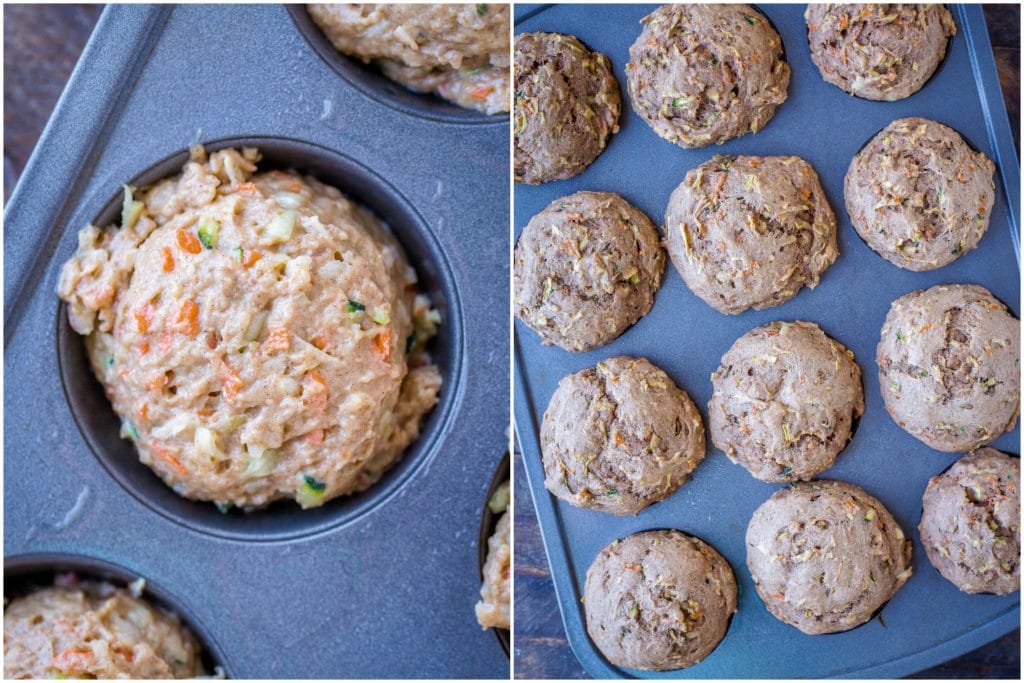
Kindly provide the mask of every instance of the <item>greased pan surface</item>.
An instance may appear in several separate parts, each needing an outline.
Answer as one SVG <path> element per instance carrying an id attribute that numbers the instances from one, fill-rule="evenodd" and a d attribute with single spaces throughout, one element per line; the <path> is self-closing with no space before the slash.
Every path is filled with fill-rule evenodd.
<path id="1" fill-rule="evenodd" d="M 926 482 L 960 456 L 934 451 L 899 429 L 886 412 L 879 392 L 875 348 L 890 301 L 907 292 L 946 282 L 975 282 L 987 287 L 1019 316 L 1019 170 L 980 6 L 950 7 L 958 28 L 944 63 L 921 91 L 905 100 L 888 103 L 857 99 L 824 82 L 809 56 L 802 5 L 763 5 L 758 8 L 778 27 L 793 74 L 788 99 L 760 133 L 689 151 L 661 139 L 627 106 L 606 151 L 580 177 L 533 187 L 517 185 L 514 218 L 517 235 L 533 215 L 555 198 L 580 190 L 617 191 L 661 225 L 668 198 L 688 170 L 716 154 L 799 155 L 816 169 L 838 220 L 840 256 L 814 290 L 804 290 L 783 306 L 731 316 L 719 314 L 691 293 L 670 264 L 651 313 L 609 345 L 580 355 L 541 345 L 538 336 L 516 320 L 516 425 L 567 634 L 583 666 L 596 677 L 889 677 L 905 675 L 979 646 L 1019 625 L 1019 596 L 963 595 L 928 564 L 916 529 Z M 570 507 L 545 492 L 538 440 L 541 417 L 560 378 L 617 354 L 644 356 L 661 367 L 694 398 L 706 423 L 711 377 L 722 355 L 738 337 L 759 324 L 778 319 L 813 321 L 853 351 L 864 375 L 866 410 L 853 440 L 821 477 L 850 481 L 881 499 L 913 541 L 913 576 L 884 609 L 881 617 L 846 633 L 810 637 L 771 617 L 757 596 L 745 562 L 744 533 L 753 511 L 779 487 L 757 481 L 710 445 L 707 457 L 679 492 L 635 516 L 622 518 Z M 851 159 L 863 144 L 894 118 L 919 115 L 950 125 L 998 164 L 997 192 L 990 228 L 977 249 L 941 270 L 918 274 L 896 268 L 868 249 L 851 226 L 843 201 L 843 178 Z M 739 584 L 739 609 L 724 640 L 708 658 L 690 669 L 655 674 L 610 666 L 587 637 L 580 600 L 586 569 L 605 544 L 639 530 L 678 528 L 711 543 L 730 562 Z M 625 99 L 628 49 L 641 31 L 639 21 L 656 6 L 517 6 L 515 32 L 550 31 L 572 34 L 610 58 Z M 1019 453 L 1019 428 L 995 441 L 997 449 Z"/>
<path id="2" fill-rule="evenodd" d="M 507 117 L 438 117 L 436 103 L 392 102 L 387 93 L 369 95 L 351 85 L 310 45 L 285 6 L 113 6 L 107 8 L 5 212 L 5 548 L 11 582 L 21 573 L 45 571 L 45 558 L 60 557 L 60 568 L 114 566 L 124 573 L 146 577 L 191 619 L 231 677 L 508 677 L 508 660 L 497 637 L 478 628 L 473 611 L 479 588 L 478 534 L 489 483 L 507 443 L 507 250 L 489 236 L 506 234 L 508 186 Z M 446 320 L 432 350 L 444 366 L 443 397 L 416 444 L 376 488 L 305 515 L 285 506 L 247 517 L 176 499 L 109 433 L 116 420 L 82 359 L 81 341 L 68 332 L 55 290 L 61 264 L 74 251 L 77 231 L 91 221 L 113 218 L 122 182 L 148 182 L 177 171 L 194 141 L 210 145 L 255 144 L 267 150 L 268 165 L 293 166 L 330 182 L 388 219 Z"/>

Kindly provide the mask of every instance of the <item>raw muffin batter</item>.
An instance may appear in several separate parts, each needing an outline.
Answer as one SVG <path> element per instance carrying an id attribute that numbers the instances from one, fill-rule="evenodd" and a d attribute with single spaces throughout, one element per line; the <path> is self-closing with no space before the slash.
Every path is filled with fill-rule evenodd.
<path id="1" fill-rule="evenodd" d="M 896 119 L 874 137 L 853 159 L 845 179 L 845 202 L 853 226 L 868 245 L 881 256 L 898 266 L 916 271 L 932 270 L 948 264 L 976 246 L 986 231 L 994 199 L 994 164 L 982 153 L 973 151 L 956 131 L 936 122 L 920 118 Z"/>
<path id="2" fill-rule="evenodd" d="M 747 5 L 733 4 L 669 4 L 660 7 L 642 20 L 645 27 L 630 49 L 630 61 L 626 67 L 629 91 L 634 109 L 660 136 L 683 147 L 699 147 L 728 140 L 763 128 L 786 99 L 791 70 L 784 60 L 781 39 L 762 14 Z"/>
<path id="3" fill-rule="evenodd" d="M 922 542 L 931 563 L 948 580 L 967 593 L 985 592 L 1005 595 L 1020 590 L 1020 460 L 990 448 L 984 448 L 962 457 L 946 472 L 930 480 L 923 499 L 923 511 L 919 527 Z"/>
<path id="4" fill-rule="evenodd" d="M 911 543 L 891 515 L 879 501 L 856 486 L 838 481 L 814 480 L 777 491 L 755 511 L 746 532 L 747 564 L 759 595 L 772 615 L 808 634 L 830 633 L 848 630 L 868 621 L 877 610 L 896 593 L 911 575 Z"/>
<path id="5" fill-rule="evenodd" d="M 492 114 L 509 111 L 509 42 L 510 18 L 508 5 L 495 4 L 314 4 L 308 6 L 309 13 L 338 51 L 367 63 L 375 62 L 388 77 L 415 91 L 432 92 L 461 106 Z"/>
<path id="6" fill-rule="evenodd" d="M 506 481 L 498 487 L 488 504 L 492 514 L 501 514 L 494 533 L 488 540 L 488 553 L 483 569 L 483 583 L 480 590 L 481 599 L 476 605 L 475 611 L 478 622 L 483 628 L 510 628 L 510 587 L 511 555 L 509 536 L 511 520 L 507 511 L 510 501 L 510 484 Z"/>
<path id="7" fill-rule="evenodd" d="M 584 606 L 588 633 L 603 655 L 615 665 L 644 670 L 667 670 L 689 667 L 706 658 L 724 637 L 737 606 L 737 588 L 731 566 L 715 549 L 698 539 L 674 530 L 657 530 L 631 535 L 604 548 L 588 569 L 584 591 Z"/>
<path id="8" fill-rule="evenodd" d="M 133 590 L 119 589 L 109 584 L 83 580 L 72 574 L 58 576 L 56 584 L 11 600 L 4 609 L 4 675 L 8 679 L 97 678 L 169 679 L 193 678 L 204 674 L 198 642 L 176 617 L 152 606 L 141 598 L 141 582 L 132 585 Z"/>
<path id="9" fill-rule="evenodd" d="M 516 315 L 543 338 L 544 344 L 555 344 L 569 351 L 584 351 L 609 343 L 650 310 L 661 281 L 665 260 L 657 229 L 647 217 L 617 194 L 601 192 L 578 192 L 554 201 L 530 220 L 520 237 L 515 250 L 514 286 Z"/>
<path id="10" fill-rule="evenodd" d="M 815 288 L 822 273 L 838 258 L 835 218 L 815 172 L 808 163 L 797 157 L 717 156 L 689 171 L 684 180 L 672 194 L 665 214 L 666 246 L 676 268 L 692 292 L 722 313 L 737 314 L 751 307 L 759 310 L 787 302 L 804 286 Z"/>
<path id="11" fill-rule="evenodd" d="M 852 436 L 852 423 L 865 412 L 861 372 L 850 351 L 823 333 L 816 324 L 805 322 L 773 322 L 756 328 L 739 338 L 722 358 L 720 366 L 711 376 L 715 391 L 708 407 L 710 432 L 715 446 L 761 481 L 780 482 L 810 479 L 830 467 Z"/>
<path id="12" fill-rule="evenodd" d="M 686 482 L 692 472 L 705 456 L 706 447 L 702 420 L 690 397 L 661 370 L 645 359 L 617 356 L 562 379 L 545 412 L 540 435 L 546 487 L 551 493 L 576 506 L 621 515 L 635 514 L 652 503 L 665 499 Z"/>
<path id="13" fill-rule="evenodd" d="M 256 172 L 256 149 L 213 152 L 208 161 L 199 147 L 180 175 L 161 181 L 138 195 L 126 187 L 120 230 L 89 226 L 80 233 L 78 252 L 64 265 L 59 286 L 73 328 L 84 336 L 92 366 L 123 422 L 122 435 L 134 441 L 141 459 L 183 497 L 253 508 L 286 497 L 313 508 L 336 496 L 364 489 L 377 480 L 417 435 L 421 418 L 435 405 L 441 378 L 424 349 L 440 319 L 425 297 L 416 293 L 416 275 L 385 225 L 334 188 L 289 171 Z"/>
<path id="14" fill-rule="evenodd" d="M 617 132 L 621 103 L 618 84 L 607 56 L 589 49 L 574 37 L 555 33 L 524 33 L 515 38 L 514 73 L 515 90 L 514 169 L 516 182 L 534 184 L 573 177 L 583 172 L 604 149 L 611 134 Z"/>
<path id="15" fill-rule="evenodd" d="M 944 6 L 936 4 L 809 4 L 805 13 L 811 57 L 826 81 L 850 93 L 866 99 L 891 101 L 906 98 L 919 90 L 932 75 L 945 55 L 948 39 L 957 32 L 950 12 Z"/>
<path id="16" fill-rule="evenodd" d="M 938 286 L 909 293 L 894 301 L 884 323 L 877 351 L 881 392 L 888 411 L 899 426 L 932 448 L 948 452 L 969 451 L 991 442 L 1016 424 L 1020 401 L 1019 367 L 1020 323 L 989 291 L 979 286 L 958 284 Z"/>

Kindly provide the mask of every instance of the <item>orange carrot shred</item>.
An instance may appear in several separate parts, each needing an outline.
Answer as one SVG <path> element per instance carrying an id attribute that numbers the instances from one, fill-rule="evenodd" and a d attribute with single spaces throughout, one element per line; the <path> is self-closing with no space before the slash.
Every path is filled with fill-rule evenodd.
<path id="1" fill-rule="evenodd" d="M 491 86 L 483 86 L 475 89 L 470 92 L 470 96 L 478 100 L 485 100 L 488 96 L 494 92 L 494 88 Z"/>
<path id="2" fill-rule="evenodd" d="M 389 358 L 391 353 L 391 327 L 390 324 L 385 331 L 379 333 L 375 336 L 373 341 L 375 349 L 381 356 L 385 360 Z"/>
<path id="3" fill-rule="evenodd" d="M 305 434 L 305 439 L 309 442 L 316 445 L 322 444 L 324 440 L 324 429 L 315 429 Z"/>
<path id="4" fill-rule="evenodd" d="M 199 329 L 198 315 L 199 309 L 195 301 L 189 299 L 184 301 L 179 312 L 177 319 L 178 328 L 181 333 L 192 339 L 198 335 Z"/>
<path id="5" fill-rule="evenodd" d="M 202 245 L 196 236 L 190 232 L 182 229 L 177 230 L 177 241 L 180 248 L 188 253 L 199 254 L 202 250 Z"/>
<path id="6" fill-rule="evenodd" d="M 173 468 L 182 477 L 188 476 L 189 472 L 175 456 L 177 452 L 153 442 L 152 447 L 157 456 Z"/>
<path id="7" fill-rule="evenodd" d="M 248 268 L 255 264 L 261 257 L 261 253 L 258 251 L 249 251 L 244 264 L 245 267 Z"/>
<path id="8" fill-rule="evenodd" d="M 276 351 L 287 351 L 290 347 L 290 337 L 287 328 L 280 327 L 270 328 L 266 342 L 267 348 Z"/>
<path id="9" fill-rule="evenodd" d="M 145 334 L 148 332 L 153 316 L 154 312 L 152 304 L 147 304 L 134 313 L 137 324 L 137 329 L 140 334 Z"/>
<path id="10" fill-rule="evenodd" d="M 166 246 L 162 248 L 163 259 L 162 268 L 164 272 L 169 272 L 173 271 L 175 264 L 171 248 Z"/>
<path id="11" fill-rule="evenodd" d="M 227 399 L 232 400 L 242 390 L 244 384 L 237 372 L 227 363 L 222 361 L 222 371 L 221 376 L 224 394 Z"/>

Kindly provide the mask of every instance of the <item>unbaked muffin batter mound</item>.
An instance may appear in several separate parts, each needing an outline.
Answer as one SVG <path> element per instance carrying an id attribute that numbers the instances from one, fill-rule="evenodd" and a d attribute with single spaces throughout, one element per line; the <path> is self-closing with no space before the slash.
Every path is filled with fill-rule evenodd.
<path id="1" fill-rule="evenodd" d="M 423 346 L 435 333 L 440 317 L 417 287 L 417 277 L 395 239 L 381 221 L 331 187 L 289 171 L 256 172 L 259 153 L 254 149 L 217 151 L 208 157 L 198 147 L 182 172 L 137 194 L 127 187 L 120 229 L 102 230 L 91 225 L 80 233 L 78 250 L 63 268 L 58 293 L 67 302 L 71 327 L 84 336 L 92 366 L 123 423 L 122 436 L 134 440 L 140 458 L 182 497 L 250 508 L 292 498 L 305 508 L 369 487 L 395 461 L 419 432 L 421 418 L 435 405 L 442 378 Z"/>

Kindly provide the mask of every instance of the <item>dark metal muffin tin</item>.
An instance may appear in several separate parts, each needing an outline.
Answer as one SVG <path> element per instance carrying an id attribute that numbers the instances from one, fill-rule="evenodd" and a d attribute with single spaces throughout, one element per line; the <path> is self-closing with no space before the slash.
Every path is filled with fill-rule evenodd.
<path id="1" fill-rule="evenodd" d="M 572 34 L 610 58 L 627 104 L 607 149 L 584 174 L 567 181 L 516 187 L 515 224 L 517 231 L 553 199 L 580 190 L 616 191 L 661 224 L 668 198 L 688 170 L 717 154 L 797 155 L 809 161 L 818 173 L 838 221 L 840 257 L 813 291 L 805 289 L 783 306 L 731 316 L 721 315 L 691 293 L 670 263 L 651 313 L 606 347 L 579 355 L 541 345 L 538 336 L 516 320 L 516 426 L 569 641 L 586 670 L 597 677 L 894 677 L 911 673 L 974 648 L 1020 625 L 1019 593 L 1003 597 L 962 594 L 928 563 L 916 530 L 926 483 L 960 455 L 934 451 L 899 429 L 887 414 L 879 392 L 875 348 L 890 301 L 907 292 L 946 282 L 975 282 L 988 288 L 1019 316 L 1019 168 L 980 6 L 950 7 L 958 28 L 944 63 L 921 92 L 892 104 L 857 99 L 826 83 L 810 60 L 802 5 L 766 5 L 759 8 L 779 30 L 793 74 L 787 100 L 760 133 L 689 151 L 659 138 L 628 106 L 625 70 L 629 47 L 641 31 L 639 21 L 656 6 L 517 6 L 515 32 L 550 31 Z M 630 518 L 577 509 L 555 499 L 544 490 L 538 435 L 543 412 L 561 377 L 618 354 L 645 356 L 664 369 L 698 403 L 706 424 L 712 374 L 724 352 L 746 331 L 772 320 L 812 320 L 853 351 L 864 374 L 866 411 L 855 437 L 823 477 L 859 484 L 882 501 L 914 542 L 913 576 L 875 620 L 846 633 L 810 637 L 771 617 L 757 596 L 745 562 L 744 534 L 752 512 L 779 487 L 757 481 L 713 447 L 688 483 L 668 499 Z M 998 164 L 997 193 L 989 230 L 977 249 L 939 270 L 919 274 L 896 268 L 870 250 L 851 227 L 843 202 L 843 176 L 856 151 L 894 118 L 921 115 L 950 125 Z M 690 669 L 658 673 L 620 669 L 607 663 L 587 636 L 580 599 L 586 570 L 601 548 L 613 540 L 644 529 L 677 528 L 708 541 L 730 561 L 739 585 L 739 609 L 724 640 L 708 658 Z M 1020 428 L 995 440 L 994 448 L 1019 453 Z"/>
<path id="2" fill-rule="evenodd" d="M 473 607 L 478 598 L 480 508 L 501 453 L 507 449 L 507 250 L 502 246 L 508 220 L 508 117 L 464 112 L 433 97 L 409 93 L 318 47 L 303 8 L 276 6 L 113 6 L 107 8 L 5 212 L 5 553 L 9 582 L 28 572 L 37 577 L 49 561 L 87 573 L 113 565 L 117 577 L 144 576 L 193 627 L 231 677 L 508 677 L 508 661 L 498 640 L 476 624 Z M 180 499 L 138 461 L 133 449 L 117 436 L 117 419 L 88 367 L 81 338 L 70 329 L 55 292 L 61 265 L 75 250 L 77 232 L 87 224 L 106 225 L 117 219 L 121 183 L 143 185 L 178 171 L 195 141 L 210 149 L 252 144 L 265 153 L 261 168 L 294 168 L 334 185 L 388 220 L 444 319 L 432 351 L 444 377 L 441 399 L 403 459 L 368 491 L 305 512 L 289 501 L 249 514 Z"/>

